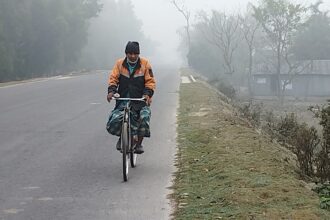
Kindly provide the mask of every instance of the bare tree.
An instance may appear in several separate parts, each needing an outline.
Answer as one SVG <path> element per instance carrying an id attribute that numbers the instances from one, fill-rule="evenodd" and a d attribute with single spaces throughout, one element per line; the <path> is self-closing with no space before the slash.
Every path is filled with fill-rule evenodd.
<path id="1" fill-rule="evenodd" d="M 252 17 L 247 14 L 247 15 L 244 16 L 240 16 L 241 27 L 246 44 L 247 43 L 249 55 L 248 77 L 248 88 L 250 96 L 252 94 L 251 81 L 252 74 L 253 68 L 253 53 L 255 49 L 255 38 L 256 32 L 260 26 L 260 24 Z"/>
<path id="2" fill-rule="evenodd" d="M 286 73 L 288 76 L 288 78 L 286 79 L 282 79 L 281 92 L 283 95 L 281 96 L 281 100 L 282 104 L 284 100 L 284 94 L 287 87 L 287 85 L 291 84 L 294 78 L 299 74 L 303 73 L 306 70 L 311 68 L 312 61 L 305 62 L 299 61 L 295 61 L 295 59 L 288 58 L 290 54 L 288 52 L 284 54 L 284 59 L 287 66 L 287 70 Z"/>
<path id="3" fill-rule="evenodd" d="M 188 10 L 184 4 L 184 3 L 179 4 L 177 1 L 178 0 L 171 0 L 171 2 L 176 8 L 184 17 L 186 22 L 185 30 L 187 35 L 188 43 L 188 47 L 189 49 L 191 45 L 190 28 L 190 10 Z"/>
<path id="4" fill-rule="evenodd" d="M 293 39 L 298 30 L 301 26 L 303 22 L 302 21 L 303 14 L 307 9 L 299 4 L 292 4 L 285 0 L 262 0 L 261 5 L 257 6 L 253 6 L 254 16 L 258 22 L 259 22 L 271 43 L 270 46 L 274 52 L 276 57 L 276 93 L 279 98 L 283 97 L 286 86 L 281 80 L 281 74 L 283 70 L 284 62 L 288 63 L 288 70 L 287 74 L 291 74 L 292 77 L 302 71 L 298 70 L 300 65 L 292 65 L 292 53 L 291 49 L 293 44 Z"/>
<path id="5" fill-rule="evenodd" d="M 239 29 L 239 21 L 238 16 L 228 16 L 224 13 L 220 13 L 214 10 L 210 19 L 204 14 L 200 14 L 200 18 L 204 20 L 205 26 L 201 30 L 204 34 L 207 41 L 213 44 L 219 48 L 223 56 L 225 73 L 228 74 L 232 74 L 236 71 L 233 62 L 233 57 L 234 53 L 238 46 L 238 42 L 240 38 Z"/>

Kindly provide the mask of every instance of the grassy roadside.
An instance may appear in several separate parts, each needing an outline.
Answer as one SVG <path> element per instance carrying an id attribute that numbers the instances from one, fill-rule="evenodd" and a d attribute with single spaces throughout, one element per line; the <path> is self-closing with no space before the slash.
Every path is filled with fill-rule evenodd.
<path id="1" fill-rule="evenodd" d="M 259 134 L 245 121 L 235 115 L 235 110 L 217 93 L 201 82 L 180 85 L 180 104 L 178 120 L 178 141 L 177 170 L 173 188 L 174 192 L 172 196 L 176 202 L 176 210 L 174 214 L 174 219 L 287 219 L 329 219 L 330 213 L 319 208 L 319 200 L 317 195 L 307 188 L 306 184 L 297 177 L 291 154 L 280 146 L 272 142 L 266 137 Z"/>

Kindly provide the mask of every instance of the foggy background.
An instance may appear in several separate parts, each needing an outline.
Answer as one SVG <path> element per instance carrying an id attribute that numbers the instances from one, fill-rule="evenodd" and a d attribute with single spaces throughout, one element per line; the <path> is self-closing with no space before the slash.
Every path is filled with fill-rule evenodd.
<path id="1" fill-rule="evenodd" d="M 211 22 L 214 17 L 214 13 L 227 16 L 227 22 L 239 15 L 254 21 L 252 11 L 247 12 L 247 4 L 251 3 L 257 7 L 261 5 L 262 1 L 252 0 L 238 0 L 228 1 L 206 0 L 202 1 L 196 0 L 176 0 L 178 5 L 190 13 L 190 24 L 189 31 L 192 36 L 191 45 L 187 46 L 187 35 L 185 31 L 186 20 L 174 5 L 172 0 L 155 0 L 151 1 L 143 0 L 91 0 L 87 1 L 77 0 L 68 1 L 62 0 L 27 0 L 23 2 L 18 0 L 0 1 L 0 82 L 61 74 L 73 71 L 86 71 L 100 69 L 111 69 L 116 59 L 125 56 L 124 51 L 125 44 L 130 40 L 140 41 L 141 47 L 141 55 L 150 59 L 153 65 L 189 66 L 210 78 L 226 79 L 237 86 L 246 86 L 248 79 L 243 79 L 240 83 L 236 80 L 244 78 L 248 67 L 248 52 L 247 45 L 243 39 L 242 28 L 233 35 L 237 44 L 229 67 L 222 59 L 223 53 L 216 47 L 217 42 L 210 42 L 210 36 L 205 33 L 212 31 L 212 26 L 208 27 L 207 22 Z M 254 71 L 268 62 L 259 59 L 267 53 L 272 54 L 265 49 L 271 47 L 271 42 L 265 43 L 266 34 L 260 27 L 256 33 L 256 39 L 253 51 L 253 65 Z M 329 20 L 326 10 L 330 10 L 330 1 L 317 5 L 319 11 Z M 286 1 L 294 4 L 300 3 L 307 8 L 312 4 L 316 4 L 317 1 L 307 0 L 292 0 Z M 303 15 L 305 23 L 312 14 L 310 9 Z M 328 39 L 317 39 L 317 30 L 315 37 L 315 42 L 323 42 L 326 46 Z M 309 58 L 309 60 L 328 60 L 327 56 Z M 234 68 L 236 72 L 229 77 L 226 68 Z M 323 33 L 318 35 L 327 35 L 327 29 L 329 21 L 326 28 L 320 27 Z M 304 51 L 302 47 L 297 44 L 289 48 L 299 48 Z M 296 34 L 302 34 L 302 27 Z M 300 60 L 308 59 L 300 56 Z M 295 56 L 302 53 L 295 52 Z M 268 69 L 262 71 L 273 72 Z M 258 48 L 261 53 L 256 53 Z M 300 44 L 306 45 L 306 42 Z"/>
<path id="2" fill-rule="evenodd" d="M 180 40 L 180 36 L 177 31 L 185 25 L 185 21 L 183 17 L 170 2 L 170 0 L 155 0 L 151 1 L 147 0 L 134 0 L 132 2 L 134 6 L 134 10 L 137 16 L 142 22 L 142 28 L 145 34 L 152 39 L 157 42 L 157 57 L 152 57 L 156 62 L 180 65 L 184 62 L 178 48 Z M 223 11 L 233 13 L 244 12 L 248 3 L 256 4 L 259 0 L 233 0 L 229 1 L 223 0 L 186 0 L 177 2 L 182 3 L 191 11 L 191 18 L 193 22 L 196 21 L 196 13 L 202 10 L 209 12 L 212 10 Z M 291 1 L 307 5 L 317 2 L 312 0 L 301 0 L 299 1 Z M 330 10 L 330 2 L 325 1 L 320 7 L 323 10 Z"/>
<path id="3" fill-rule="evenodd" d="M 302 160 L 312 170 L 324 172 L 329 181 L 329 123 L 324 127 L 323 138 L 317 140 L 313 129 L 308 130 L 305 124 L 299 125 L 291 112 L 298 108 L 303 122 L 319 125 L 319 120 L 305 112 L 312 110 L 319 114 L 322 108 L 310 108 L 312 99 L 319 99 L 315 104 L 322 104 L 330 95 L 330 1 L 322 2 L 307 0 L 149 0 L 0 0 L 0 157 L 0 219 L 127 219 L 132 216 L 142 219 L 162 219 L 159 214 L 167 215 L 171 208 L 165 196 L 174 170 L 172 159 L 176 151 L 176 119 L 181 78 L 180 73 L 192 74 L 199 80 L 206 81 L 233 101 L 221 98 L 226 104 L 235 105 L 233 112 L 224 112 L 232 125 L 252 128 L 261 134 L 269 132 L 269 137 L 280 144 L 286 136 L 291 143 L 302 144 L 299 148 L 289 148 L 309 158 Z M 105 126 L 114 103 L 106 103 L 107 81 L 108 75 L 116 60 L 125 56 L 124 51 L 126 43 L 131 40 L 140 41 L 142 56 L 150 59 L 157 84 L 157 96 L 154 100 L 153 110 L 153 138 L 145 141 L 148 153 L 141 159 L 141 166 L 131 174 L 134 179 L 124 186 L 121 181 L 121 158 L 113 152 L 118 139 L 107 134 Z M 321 146 L 320 161 L 314 160 L 310 153 L 316 145 Z M 41 78 L 30 83 L 13 83 L 13 81 Z M 214 108 L 200 108 L 203 114 Z M 190 13 L 188 26 L 184 14 Z M 280 116 L 290 112 L 288 120 Z M 323 125 L 330 121 L 322 117 Z M 192 93 L 199 95 L 198 89 Z M 249 120 L 242 120 L 241 115 Z M 308 160 L 316 161 L 309 164 Z"/>

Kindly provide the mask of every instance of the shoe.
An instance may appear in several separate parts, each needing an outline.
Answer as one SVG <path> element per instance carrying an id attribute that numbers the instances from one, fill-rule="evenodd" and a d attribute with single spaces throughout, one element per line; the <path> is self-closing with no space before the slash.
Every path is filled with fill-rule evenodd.
<path id="1" fill-rule="evenodd" d="M 116 149 L 119 151 L 121 151 L 121 139 L 119 138 L 116 145 Z"/>
<path id="2" fill-rule="evenodd" d="M 141 154 L 144 153 L 144 150 L 142 145 L 138 145 L 138 143 L 135 147 L 135 151 L 133 151 L 137 154 Z"/>

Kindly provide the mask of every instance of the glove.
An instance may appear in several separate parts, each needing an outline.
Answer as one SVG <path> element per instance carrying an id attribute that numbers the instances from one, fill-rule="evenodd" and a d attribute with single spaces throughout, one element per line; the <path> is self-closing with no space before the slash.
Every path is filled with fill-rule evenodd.
<path id="1" fill-rule="evenodd" d="M 147 95 L 143 95 L 143 96 L 145 99 L 146 104 L 149 106 L 150 106 L 152 102 L 152 98 Z"/>
<path id="2" fill-rule="evenodd" d="M 113 96 L 113 93 L 111 92 L 109 93 L 108 93 L 107 97 L 107 101 L 110 103 Z"/>

